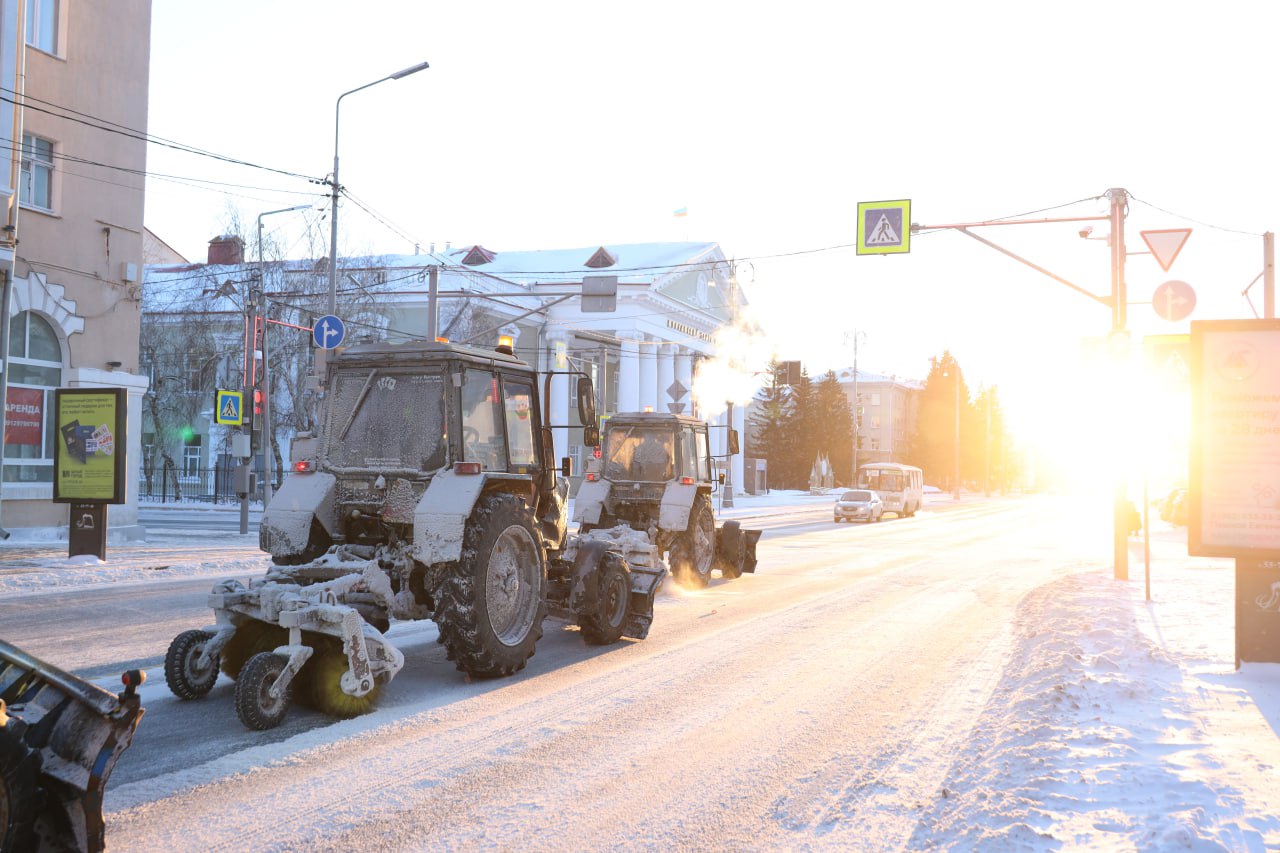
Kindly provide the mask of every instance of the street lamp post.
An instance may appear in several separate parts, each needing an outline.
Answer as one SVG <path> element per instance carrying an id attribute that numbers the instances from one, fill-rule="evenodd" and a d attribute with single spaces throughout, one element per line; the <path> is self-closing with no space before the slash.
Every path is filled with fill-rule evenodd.
<path id="1" fill-rule="evenodd" d="M 264 317 L 262 329 L 262 366 L 261 381 L 263 389 L 262 420 L 262 427 L 264 462 L 264 508 L 270 503 L 272 496 L 273 456 L 273 432 L 271 420 L 271 390 L 269 380 L 267 329 L 266 317 L 269 313 L 266 305 L 263 248 L 263 218 L 272 215 L 310 209 L 311 205 L 306 204 L 260 213 L 257 217 L 257 238 L 258 286 L 261 290 L 261 307 Z M 252 402 L 250 394 L 250 406 Z"/>
<path id="2" fill-rule="evenodd" d="M 335 137 L 333 171 L 331 185 L 331 235 L 329 271 L 328 314 L 336 314 L 338 216 L 338 201 L 340 188 L 339 177 L 339 124 L 341 100 L 346 96 L 389 80 L 397 80 L 428 68 L 429 64 L 425 61 L 346 92 L 339 96 L 335 104 Z"/>
<path id="3" fill-rule="evenodd" d="M 954 458 L 954 498 L 958 503 L 961 499 L 960 494 L 960 374 L 958 368 L 951 371 L 944 371 L 943 377 L 953 373 L 955 409 L 953 454 Z"/>

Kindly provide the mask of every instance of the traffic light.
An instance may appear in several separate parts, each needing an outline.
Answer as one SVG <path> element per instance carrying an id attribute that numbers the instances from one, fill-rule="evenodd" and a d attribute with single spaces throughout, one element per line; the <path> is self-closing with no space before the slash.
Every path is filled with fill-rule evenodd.
<path id="1" fill-rule="evenodd" d="M 254 389 L 252 393 L 253 407 L 253 415 L 261 415 L 262 411 L 263 392 L 258 389 Z"/>

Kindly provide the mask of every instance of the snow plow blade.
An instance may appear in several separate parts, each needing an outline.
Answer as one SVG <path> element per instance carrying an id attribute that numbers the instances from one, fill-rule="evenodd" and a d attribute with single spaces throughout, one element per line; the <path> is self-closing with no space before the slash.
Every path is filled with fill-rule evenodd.
<path id="1" fill-rule="evenodd" d="M 125 691 L 117 696 L 0 640 L 0 851 L 102 851 L 105 847 L 102 811 L 103 792 L 115 764 L 130 743 L 143 712 L 135 689 L 143 682 L 143 674 L 135 669 L 124 673 Z"/>
<path id="2" fill-rule="evenodd" d="M 757 559 L 756 550 L 757 544 L 762 534 L 762 530 L 749 529 L 745 529 L 741 531 L 744 538 L 745 550 L 743 570 L 746 573 L 754 573 L 757 565 Z"/>

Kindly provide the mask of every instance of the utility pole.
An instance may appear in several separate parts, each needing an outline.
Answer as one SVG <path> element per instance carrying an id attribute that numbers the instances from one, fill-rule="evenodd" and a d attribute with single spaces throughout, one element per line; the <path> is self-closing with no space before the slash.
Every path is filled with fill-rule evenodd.
<path id="1" fill-rule="evenodd" d="M 1264 310 L 1263 315 L 1265 319 L 1275 319 L 1275 240 L 1273 232 L 1265 232 L 1263 236 L 1264 256 L 1264 268 L 1263 272 L 1264 290 Z"/>
<path id="2" fill-rule="evenodd" d="M 1122 356 L 1128 358 L 1126 323 L 1125 243 L 1124 236 L 1125 215 L 1127 211 L 1127 191 L 1120 188 L 1112 188 L 1105 193 L 1110 200 L 1111 249 L 1112 257 L 1111 281 L 1112 335 L 1125 343 Z M 1113 506 L 1113 545 L 1114 577 L 1118 580 L 1128 580 L 1128 479 L 1122 465 L 1117 467 Z"/>
<path id="3" fill-rule="evenodd" d="M 853 482 L 857 484 L 859 446 L 861 442 L 861 434 L 863 409 L 858 389 L 858 333 L 856 328 L 853 335 L 853 393 L 855 409 L 854 430 L 854 444 L 852 454 Z"/>
<path id="4" fill-rule="evenodd" d="M 1112 311 L 1112 335 L 1118 337 L 1125 333 L 1126 308 L 1124 220 L 1127 212 L 1127 190 L 1114 188 L 1104 193 L 1110 202 L 1110 212 L 1106 215 L 1025 219 L 1012 219 L 932 225 L 911 224 L 911 231 L 915 233 L 944 228 L 953 229 L 1045 275 L 1101 304 L 1109 306 Z M 1111 292 L 1108 297 L 1100 296 L 1058 275 L 975 233 L 972 229 L 981 227 L 1092 221 L 1108 221 L 1111 226 Z M 1120 580 L 1128 580 L 1127 525 L 1127 480 L 1122 471 L 1117 473 L 1118 481 L 1115 487 L 1113 520 L 1114 576 Z"/>
<path id="5" fill-rule="evenodd" d="M 733 463 L 733 455 L 730 451 L 729 436 L 733 428 L 733 401 L 728 399 L 726 413 L 727 428 L 725 436 L 726 463 L 721 508 L 734 508 L 732 475 Z"/>

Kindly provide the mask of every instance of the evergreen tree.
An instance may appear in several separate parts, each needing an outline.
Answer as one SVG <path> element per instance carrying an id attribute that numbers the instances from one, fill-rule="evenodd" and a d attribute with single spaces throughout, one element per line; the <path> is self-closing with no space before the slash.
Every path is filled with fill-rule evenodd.
<path id="1" fill-rule="evenodd" d="M 829 371 L 815 386 L 815 401 L 816 417 L 815 430 L 818 441 L 818 452 L 825 452 L 828 456 L 832 466 L 837 484 L 849 485 L 853 484 L 852 453 L 854 436 L 853 417 L 849 401 L 833 371 Z"/>
<path id="2" fill-rule="evenodd" d="M 815 389 L 806 369 L 802 371 L 800 382 L 793 389 L 792 406 L 785 430 L 788 446 L 785 465 L 785 488 L 804 489 L 808 488 L 810 473 L 820 450 L 820 438 L 817 427 L 820 419 L 817 411 Z"/>
<path id="3" fill-rule="evenodd" d="M 789 387 L 784 384 L 779 364 L 776 359 L 770 362 L 770 383 L 756 396 L 756 405 L 749 418 L 748 442 L 750 446 L 750 456 L 767 459 L 769 484 L 776 487 L 784 487 L 785 460 L 789 452 L 787 429 L 787 422 L 791 406 Z"/>
<path id="4" fill-rule="evenodd" d="M 963 371 L 948 350 L 939 358 L 931 358 L 931 368 L 921 393 L 915 433 L 910 443 L 909 463 L 923 469 L 926 483 L 950 490 L 956 487 L 955 478 L 957 405 L 959 409 L 961 464 L 965 470 L 964 456 L 966 447 L 972 447 L 976 438 L 967 387 L 963 378 Z"/>

